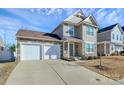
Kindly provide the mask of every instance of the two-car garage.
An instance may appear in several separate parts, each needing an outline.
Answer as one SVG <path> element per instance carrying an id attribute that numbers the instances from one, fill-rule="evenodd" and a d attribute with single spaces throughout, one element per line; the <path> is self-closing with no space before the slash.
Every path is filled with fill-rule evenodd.
<path id="1" fill-rule="evenodd" d="M 23 60 L 43 60 L 56 59 L 60 59 L 60 45 L 58 44 L 37 44 L 33 43 L 31 44 L 24 43 L 20 44 L 20 59 Z"/>

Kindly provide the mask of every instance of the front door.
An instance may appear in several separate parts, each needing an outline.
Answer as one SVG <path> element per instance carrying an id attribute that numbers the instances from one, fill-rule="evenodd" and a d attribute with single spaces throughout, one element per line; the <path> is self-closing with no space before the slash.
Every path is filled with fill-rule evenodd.
<path id="1" fill-rule="evenodd" d="M 74 45 L 72 44 L 70 44 L 70 49 L 69 47 L 70 51 L 70 56 L 75 56 L 73 55 L 74 53 Z"/>

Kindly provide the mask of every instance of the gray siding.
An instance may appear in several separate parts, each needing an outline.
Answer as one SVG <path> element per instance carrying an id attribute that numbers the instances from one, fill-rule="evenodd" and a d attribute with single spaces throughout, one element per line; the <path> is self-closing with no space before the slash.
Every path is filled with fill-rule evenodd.
<path id="1" fill-rule="evenodd" d="M 75 26 L 75 31 L 74 32 L 75 36 L 74 37 L 81 39 L 82 39 L 82 25 L 78 25 L 80 26 Z M 68 26 L 69 25 L 65 24 L 63 26 L 63 34 L 64 36 L 68 36 Z"/>
<path id="2" fill-rule="evenodd" d="M 63 24 L 63 34 L 64 36 L 68 36 L 68 25 L 67 24 Z"/>
<path id="3" fill-rule="evenodd" d="M 105 32 L 97 33 L 97 40 L 98 42 L 105 41 L 111 41 L 111 31 L 107 31 Z"/>
<path id="4" fill-rule="evenodd" d="M 87 35 L 86 30 L 86 26 L 88 25 L 82 25 L 83 30 L 82 28 L 83 35 L 84 36 L 82 36 L 84 41 L 95 42 L 96 44 L 97 40 L 97 30 L 99 30 L 94 28 L 94 35 L 92 36 Z"/>
<path id="5" fill-rule="evenodd" d="M 78 39 L 82 39 L 82 25 L 80 25 L 76 27 L 75 32 L 75 37 L 80 38 Z"/>
<path id="6" fill-rule="evenodd" d="M 63 38 L 63 25 L 61 25 L 52 33 L 57 35 L 61 38 Z"/>
<path id="7" fill-rule="evenodd" d="M 87 29 L 86 26 L 88 26 L 83 24 L 82 27 L 82 38 L 83 42 L 82 49 L 83 47 L 82 51 L 83 49 L 83 55 L 93 56 L 97 56 L 97 34 L 98 28 L 95 28 L 94 26 L 94 35 L 92 36 L 87 35 L 86 30 Z M 91 53 L 87 52 L 86 51 L 85 43 L 86 44 L 87 43 L 91 43 L 91 41 L 94 45 L 94 52 Z"/>

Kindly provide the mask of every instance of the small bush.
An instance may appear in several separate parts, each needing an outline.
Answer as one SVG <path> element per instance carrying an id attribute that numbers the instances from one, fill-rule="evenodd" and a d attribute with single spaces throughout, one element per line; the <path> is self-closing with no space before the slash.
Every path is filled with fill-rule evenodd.
<path id="1" fill-rule="evenodd" d="M 120 54 L 122 56 L 124 56 L 124 51 L 121 51 Z"/>
<path id="2" fill-rule="evenodd" d="M 86 60 L 87 58 L 88 57 L 82 56 L 80 60 Z"/>
<path id="3" fill-rule="evenodd" d="M 74 61 L 76 60 L 72 57 L 68 58 L 63 58 L 63 60 L 70 61 Z"/>
<path id="4" fill-rule="evenodd" d="M 92 60 L 93 58 L 94 57 L 90 56 L 86 59 L 88 60 Z"/>
<path id="5" fill-rule="evenodd" d="M 93 59 L 97 59 L 97 56 L 94 56 Z"/>
<path id="6" fill-rule="evenodd" d="M 100 59 L 100 56 L 97 56 L 96 59 Z"/>
<path id="7" fill-rule="evenodd" d="M 120 52 L 116 51 L 112 53 L 111 52 L 111 56 L 116 56 L 120 54 L 118 53 Z"/>

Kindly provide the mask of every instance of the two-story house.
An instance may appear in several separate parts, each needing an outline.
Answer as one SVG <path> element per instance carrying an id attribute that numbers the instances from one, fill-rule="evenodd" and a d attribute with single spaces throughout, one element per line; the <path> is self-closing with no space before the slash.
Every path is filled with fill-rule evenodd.
<path id="1" fill-rule="evenodd" d="M 122 39 L 123 37 L 123 45 L 124 43 L 124 35 L 123 33 Z M 124 27 L 124 26 L 122 26 L 122 29 L 124 33 Z M 123 46 L 123 51 L 124 49 L 124 44 Z"/>
<path id="2" fill-rule="evenodd" d="M 21 29 L 17 32 L 16 36 L 17 42 L 17 55 L 18 59 L 23 60 L 39 60 L 44 59 L 42 60 L 49 59 L 54 59 L 65 58 L 87 56 L 97 56 L 97 37 L 98 27 L 96 22 L 93 16 L 91 15 L 86 17 L 80 9 L 73 14 L 64 20 L 50 33 L 46 33 L 42 32 L 33 31 Z"/>
<path id="3" fill-rule="evenodd" d="M 121 27 L 120 24 L 117 23 L 117 24 L 112 25 L 101 29 L 98 31 L 97 38 L 98 43 L 97 47 L 98 55 L 109 55 L 114 53 L 118 53 L 123 50 L 124 42 L 123 44 L 124 38 L 124 32 L 123 32 Z"/>
<path id="4" fill-rule="evenodd" d="M 52 33 L 57 34 L 59 36 L 61 36 L 61 38 L 63 41 L 63 48 L 62 53 L 63 51 L 63 57 L 67 57 L 67 58 L 75 56 L 96 56 L 97 54 L 97 33 L 98 29 L 97 24 L 93 16 L 89 15 L 91 16 L 85 17 L 85 16 L 81 10 L 80 10 L 78 11 L 77 11 L 72 15 L 67 18 L 52 31 Z"/>

